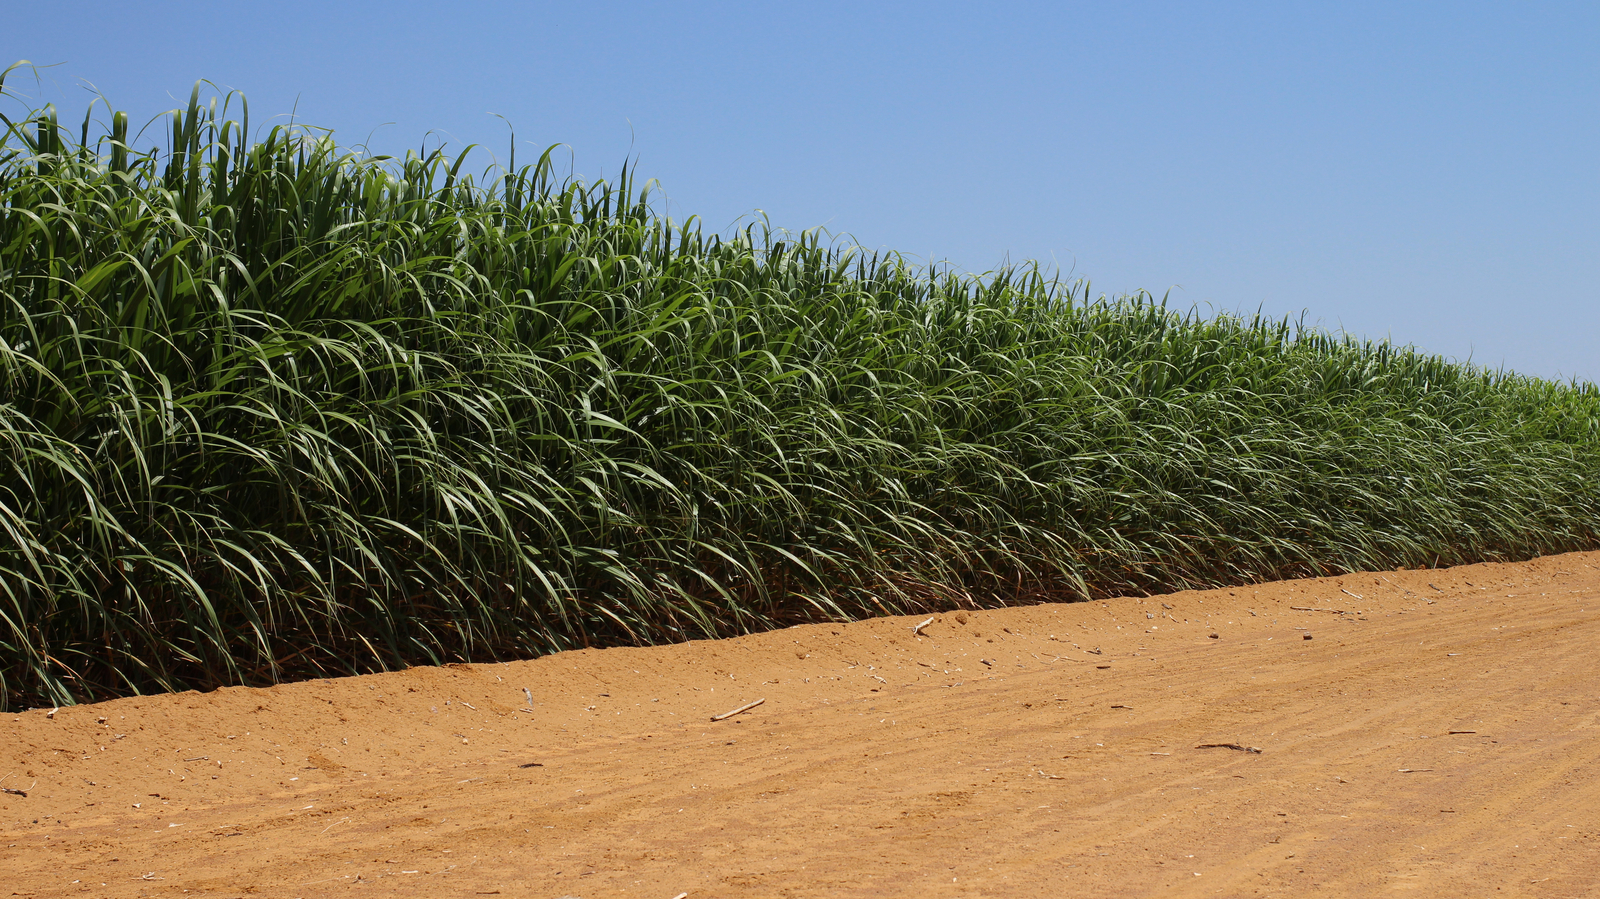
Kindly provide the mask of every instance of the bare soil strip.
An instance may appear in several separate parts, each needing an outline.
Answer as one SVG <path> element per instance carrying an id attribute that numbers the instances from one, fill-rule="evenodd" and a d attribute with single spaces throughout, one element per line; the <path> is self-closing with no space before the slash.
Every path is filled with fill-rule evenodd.
<path id="1" fill-rule="evenodd" d="M 1600 552 L 1510 564 L 1366 574 L 1154 597 L 934 616 L 803 627 L 727 641 L 566 653 L 524 663 L 448 667 L 282 686 L 141 698 L 0 717 L 0 883 L 20 896 L 528 896 L 532 897 L 1135 896 L 1595 896 L 1600 883 Z"/>

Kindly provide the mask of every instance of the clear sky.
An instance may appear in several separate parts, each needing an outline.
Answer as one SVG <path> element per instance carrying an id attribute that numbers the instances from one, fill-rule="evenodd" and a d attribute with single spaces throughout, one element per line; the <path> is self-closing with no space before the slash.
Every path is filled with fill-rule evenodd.
<path id="1" fill-rule="evenodd" d="M 94 87 L 138 121 L 182 103 L 200 78 L 245 93 L 255 124 L 297 108 L 300 119 L 390 154 L 424 143 L 481 144 L 503 161 L 515 125 L 520 159 L 558 143 L 577 175 L 613 176 L 629 156 L 663 188 L 673 218 L 697 215 L 719 232 L 758 210 L 788 230 L 822 226 L 863 243 L 979 272 L 1033 258 L 1113 294 L 1146 289 L 1180 306 L 1300 315 L 1317 324 L 1535 375 L 1600 381 L 1600 3 L 1158 3 L 659 3 L 281 2 L 269 3 L 6 4 L 0 66 L 25 58 L 46 68 L 40 83 L 14 72 L 7 88 L 81 118 Z"/>

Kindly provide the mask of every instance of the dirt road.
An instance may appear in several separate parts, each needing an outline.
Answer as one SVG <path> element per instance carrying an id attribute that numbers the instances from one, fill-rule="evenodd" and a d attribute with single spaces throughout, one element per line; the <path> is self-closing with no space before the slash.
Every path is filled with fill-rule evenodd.
<path id="1" fill-rule="evenodd" d="M 740 639 L 651 648 L 572 652 L 523 663 L 451 667 L 283 686 L 132 699 L 0 718 L 0 896 L 254 896 L 777 897 L 1452 896 L 1577 897 L 1600 893 L 1600 552 L 1515 564 L 1349 576 L 1156 597 L 940 615 L 916 633 L 917 618 L 802 627 Z M 710 718 L 760 699 L 763 704 L 717 722 Z"/>

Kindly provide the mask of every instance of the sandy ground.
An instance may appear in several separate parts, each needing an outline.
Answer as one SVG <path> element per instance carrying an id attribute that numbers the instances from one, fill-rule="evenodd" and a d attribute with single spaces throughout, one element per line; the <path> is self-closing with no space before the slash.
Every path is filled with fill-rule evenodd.
<path id="1" fill-rule="evenodd" d="M 572 652 L 523 663 L 449 667 L 283 686 L 140 698 L 0 717 L 0 896 L 362 896 L 692 897 L 1445 896 L 1570 897 L 1600 895 L 1600 553 L 1444 570 L 1367 574 L 1157 597 L 938 615 L 917 634 L 915 618 L 800 627 L 752 637 L 651 648 Z M 761 706 L 714 723 L 710 718 L 761 698 Z"/>

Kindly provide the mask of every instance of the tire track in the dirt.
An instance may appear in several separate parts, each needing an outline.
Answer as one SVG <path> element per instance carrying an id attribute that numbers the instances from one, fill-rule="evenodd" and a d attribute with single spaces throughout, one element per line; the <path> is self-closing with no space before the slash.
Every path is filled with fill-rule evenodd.
<path id="1" fill-rule="evenodd" d="M 1348 677 L 1328 682 L 1328 692 L 1343 684 L 1361 685 L 1365 709 L 1329 708 L 1350 717 L 1336 726 L 1305 733 L 1279 748 L 1317 758 L 1356 799 L 1341 808 L 1352 816 L 1382 814 L 1408 821 L 1408 828 L 1391 828 L 1385 857 L 1375 864 L 1371 850 L 1356 844 L 1316 860 L 1323 885 L 1341 895 L 1367 895 L 1416 883 L 1441 896 L 1440 889 L 1459 888 L 1459 895 L 1481 895 L 1481 859 L 1472 852 L 1496 845 L 1494 834 L 1504 835 L 1511 812 L 1521 813 L 1524 852 L 1534 841 L 1554 845 L 1556 834 L 1536 834 L 1544 821 L 1588 811 L 1574 790 L 1556 798 L 1550 788 L 1558 782 L 1569 785 L 1600 753 L 1594 746 L 1578 746 L 1571 736 L 1530 740 L 1520 747 L 1538 754 L 1542 761 L 1510 754 L 1468 762 L 1460 760 L 1461 746 L 1477 747 L 1477 734 L 1449 734 L 1469 722 L 1482 733 L 1503 732 L 1513 717 L 1543 704 L 1557 704 L 1550 696 L 1583 696 L 1594 687 L 1594 672 L 1583 650 L 1545 653 L 1531 685 L 1526 677 L 1511 685 L 1492 678 L 1469 696 L 1461 696 L 1458 664 L 1445 651 L 1474 643 L 1481 621 L 1465 629 L 1453 627 L 1449 616 L 1392 627 L 1370 642 L 1392 649 L 1351 655 L 1364 673 L 1357 682 Z M 1228 880 L 1225 889 L 1261 888 L 1264 871 L 1275 850 L 1259 849 L 1243 856 L 1235 867 L 1247 870 Z M 1549 622 L 1528 622 L 1535 643 L 1575 625 L 1567 608 L 1551 608 Z M 1576 871 L 1572 859 L 1524 854 L 1535 869 Z M 1441 640 L 1424 655 L 1405 652 L 1403 647 L 1421 645 L 1418 634 Z M 1314 847 L 1303 842 L 1296 844 L 1295 861 L 1305 860 Z M 1262 721 L 1263 729 L 1287 730 L 1285 721 Z M 1542 767 L 1549 769 L 1528 778 L 1514 772 Z M 1376 777 L 1376 792 L 1354 789 Z M 1579 713 L 1556 729 L 1578 728 Z M 1279 686 L 1294 689 L 1302 680 L 1279 679 Z M 1533 617 L 1548 610 L 1529 608 L 1523 612 Z M 1374 695 L 1388 700 L 1367 705 Z"/>

